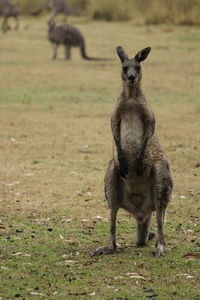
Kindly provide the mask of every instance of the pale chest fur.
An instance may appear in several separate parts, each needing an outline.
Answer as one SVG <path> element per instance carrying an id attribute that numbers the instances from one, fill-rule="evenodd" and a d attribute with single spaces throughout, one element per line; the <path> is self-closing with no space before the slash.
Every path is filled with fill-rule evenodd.
<path id="1" fill-rule="evenodd" d="M 130 108 L 130 110 L 123 113 L 122 118 L 121 116 L 120 132 L 120 136 L 121 146 L 123 151 L 126 155 L 129 161 L 133 161 L 137 157 L 141 150 L 143 146 L 144 126 L 143 122 L 141 119 L 140 113 L 135 109 L 134 108 Z"/>

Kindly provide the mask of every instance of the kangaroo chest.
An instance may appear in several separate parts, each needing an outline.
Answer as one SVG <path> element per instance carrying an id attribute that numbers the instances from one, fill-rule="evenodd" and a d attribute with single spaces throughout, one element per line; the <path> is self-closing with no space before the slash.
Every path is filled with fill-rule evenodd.
<path id="1" fill-rule="evenodd" d="M 121 146 L 124 153 L 128 156 L 130 160 L 135 159 L 134 154 L 136 155 L 140 152 L 143 145 L 144 127 L 143 120 L 142 122 L 140 114 L 136 109 L 132 108 L 131 109 L 123 114 L 121 119 L 120 134 Z"/>

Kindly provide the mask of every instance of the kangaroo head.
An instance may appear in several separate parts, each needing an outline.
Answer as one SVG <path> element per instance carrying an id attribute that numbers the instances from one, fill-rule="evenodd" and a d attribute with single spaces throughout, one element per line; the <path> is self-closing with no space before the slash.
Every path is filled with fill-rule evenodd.
<path id="1" fill-rule="evenodd" d="M 52 31 L 56 25 L 54 21 L 49 21 L 47 22 L 49 29 L 49 31 Z"/>
<path id="2" fill-rule="evenodd" d="M 123 81 L 130 86 L 136 85 L 139 81 L 141 81 L 142 76 L 142 72 L 140 63 L 145 60 L 148 56 L 151 50 L 151 48 L 149 47 L 145 48 L 136 54 L 134 58 L 130 59 L 129 60 L 128 56 L 124 50 L 121 46 L 118 46 L 116 49 L 118 55 L 120 59 L 122 64 L 122 68 L 121 75 Z"/>

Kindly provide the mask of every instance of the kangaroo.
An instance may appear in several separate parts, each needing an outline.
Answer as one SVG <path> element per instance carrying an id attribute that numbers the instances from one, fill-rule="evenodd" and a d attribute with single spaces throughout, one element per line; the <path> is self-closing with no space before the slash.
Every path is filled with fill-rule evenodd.
<path id="1" fill-rule="evenodd" d="M 167 159 L 160 145 L 155 129 L 155 119 L 154 114 L 147 101 L 141 89 L 142 71 L 141 64 L 149 55 L 151 48 L 147 47 L 136 54 L 134 58 L 130 59 L 122 47 L 118 46 L 117 52 L 122 64 L 121 76 L 123 84 L 122 92 L 118 98 L 111 119 L 111 128 L 116 150 L 116 154 L 109 163 L 105 178 L 105 194 L 110 210 L 110 233 L 108 246 L 99 248 L 92 253 L 92 256 L 96 255 L 113 253 L 117 251 L 116 240 L 116 219 L 119 208 L 123 208 L 135 217 L 137 225 L 137 246 L 146 246 L 149 239 L 153 238 L 155 234 L 149 231 L 152 213 L 156 210 L 157 228 L 157 239 L 155 252 L 155 256 L 159 257 L 164 255 L 164 221 L 165 211 L 170 200 L 173 184 Z"/>
<path id="2" fill-rule="evenodd" d="M 0 15 L 4 16 L 3 17 L 3 21 L 1 27 L 4 32 L 5 32 L 10 29 L 11 29 L 9 25 L 8 24 L 8 20 L 10 17 L 14 17 L 16 22 L 15 30 L 19 28 L 19 20 L 18 18 L 21 12 L 18 6 L 13 4 L 10 0 L 0 0 Z"/>
<path id="3" fill-rule="evenodd" d="M 32 11 L 32 15 L 38 15 L 44 10 L 49 9 L 51 10 L 51 14 L 49 20 L 49 22 L 53 22 L 57 14 L 58 15 L 60 13 L 64 14 L 65 16 L 70 15 L 79 15 L 79 14 L 76 10 L 69 6 L 66 0 L 49 0 L 42 4 L 40 8 L 33 12 Z"/>
<path id="4" fill-rule="evenodd" d="M 53 49 L 53 55 L 52 59 L 56 59 L 57 57 L 57 50 L 59 45 L 63 45 L 65 49 L 65 59 L 68 60 L 71 58 L 71 48 L 74 47 L 79 47 L 82 58 L 88 60 L 108 60 L 110 59 L 100 58 L 95 58 L 89 57 L 86 53 L 85 39 L 84 38 L 82 34 L 77 28 L 73 26 L 68 24 L 56 26 L 56 24 L 52 22 L 48 22 L 49 27 L 48 32 L 48 38 L 51 43 L 52 43 Z"/>

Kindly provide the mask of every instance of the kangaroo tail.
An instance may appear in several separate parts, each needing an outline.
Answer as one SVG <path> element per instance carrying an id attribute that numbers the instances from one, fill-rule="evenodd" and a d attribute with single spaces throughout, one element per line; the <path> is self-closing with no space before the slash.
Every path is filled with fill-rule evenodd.
<path id="1" fill-rule="evenodd" d="M 93 61 L 108 61 L 113 59 L 105 58 L 97 58 L 91 57 L 86 54 L 85 44 L 83 44 L 80 49 L 82 58 L 86 60 Z"/>

